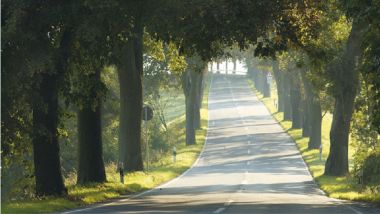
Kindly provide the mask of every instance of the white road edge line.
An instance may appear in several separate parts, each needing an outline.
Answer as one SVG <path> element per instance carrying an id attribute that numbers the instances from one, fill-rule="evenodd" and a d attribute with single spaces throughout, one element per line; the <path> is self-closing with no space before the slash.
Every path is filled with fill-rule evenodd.
<path id="1" fill-rule="evenodd" d="M 215 213 L 217 214 L 223 212 L 226 208 L 222 207 L 224 208 L 219 208 L 212 213 Z"/>
<path id="2" fill-rule="evenodd" d="M 296 143 L 290 135 L 289 133 L 288 133 L 281 127 L 280 122 L 277 121 L 272 115 L 269 110 L 257 96 L 253 92 L 253 94 L 265 107 L 265 108 L 267 111 L 278 125 L 283 129 L 284 133 L 288 136 L 290 141 L 296 149 L 298 152 L 298 156 L 300 157 L 301 161 L 305 167 L 307 172 L 316 186 L 318 191 L 323 195 L 333 200 L 334 201 L 342 203 L 343 200 L 328 197 L 325 191 L 323 191 L 315 181 L 315 180 L 311 173 L 309 168 L 304 159 L 299 149 L 298 148 Z M 355 214 L 364 214 L 351 206 L 343 204 L 343 206 L 344 206 L 351 210 L 355 212 Z M 247 165 L 249 165 L 249 161 L 248 160 Z M 250 137 L 252 137 L 251 135 Z"/>
<path id="3" fill-rule="evenodd" d="M 124 202 L 132 199 L 140 197 L 155 190 L 160 189 L 169 184 L 179 179 L 185 175 L 198 163 L 202 156 L 206 147 L 209 132 L 210 114 L 209 110 L 210 104 L 209 99 L 210 101 L 210 90 L 212 86 L 213 79 L 211 75 L 210 87 L 209 85 L 208 105 L 208 119 L 207 130 L 204 144 L 201 152 L 196 160 L 192 165 L 192 166 L 179 176 L 169 181 L 154 188 L 140 193 L 132 196 L 125 199 L 121 199 L 116 201 L 104 204 L 96 205 L 96 206 L 79 209 L 63 212 L 59 212 L 62 214 L 67 214 L 85 211 L 88 210 L 96 209 L 97 208 L 109 206 L 120 202 Z"/>
<path id="4" fill-rule="evenodd" d="M 364 214 L 351 206 L 346 206 L 357 214 Z"/>

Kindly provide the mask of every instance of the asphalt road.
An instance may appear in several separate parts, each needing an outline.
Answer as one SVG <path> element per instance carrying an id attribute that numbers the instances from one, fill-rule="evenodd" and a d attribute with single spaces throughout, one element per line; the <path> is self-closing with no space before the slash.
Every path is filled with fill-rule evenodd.
<path id="1" fill-rule="evenodd" d="M 69 213 L 229 213 L 286 213 L 290 214 L 303 213 L 343 213 L 347 214 L 380 213 L 378 209 L 367 207 L 363 205 L 328 198 L 318 189 L 308 171 L 294 143 L 271 116 L 265 107 L 251 91 L 244 77 L 229 77 L 217 76 L 213 78 L 209 98 L 209 129 L 205 148 L 198 161 L 193 167 L 180 177 L 151 191 L 132 197 L 73 211 Z"/>

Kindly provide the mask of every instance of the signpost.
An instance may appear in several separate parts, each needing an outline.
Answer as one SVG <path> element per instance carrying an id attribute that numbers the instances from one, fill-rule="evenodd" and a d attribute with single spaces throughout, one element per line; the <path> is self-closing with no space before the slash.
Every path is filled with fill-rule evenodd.
<path id="1" fill-rule="evenodd" d="M 148 135 L 147 122 L 153 118 L 153 111 L 151 107 L 147 105 L 146 104 L 143 108 L 142 114 L 142 118 L 144 121 L 145 130 L 146 146 L 146 154 L 147 172 L 149 169 L 149 152 Z"/>

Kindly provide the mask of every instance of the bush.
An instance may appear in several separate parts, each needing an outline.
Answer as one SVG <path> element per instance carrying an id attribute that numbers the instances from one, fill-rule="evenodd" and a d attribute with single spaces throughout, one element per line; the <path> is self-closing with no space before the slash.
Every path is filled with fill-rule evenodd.
<path id="1" fill-rule="evenodd" d="M 367 157 L 364 161 L 363 168 L 363 183 L 366 185 L 376 184 L 380 184 L 380 152 L 376 152 L 378 153 L 373 153 Z"/>

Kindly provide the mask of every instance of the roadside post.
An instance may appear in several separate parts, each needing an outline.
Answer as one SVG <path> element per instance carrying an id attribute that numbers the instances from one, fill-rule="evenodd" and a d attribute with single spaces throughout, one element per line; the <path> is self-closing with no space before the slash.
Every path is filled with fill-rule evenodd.
<path id="1" fill-rule="evenodd" d="M 176 163 L 176 154 L 177 156 L 176 148 L 177 147 L 173 146 L 173 163 Z"/>
<path id="2" fill-rule="evenodd" d="M 117 171 L 119 172 L 120 178 L 120 183 L 124 184 L 124 170 L 123 163 L 121 162 L 119 162 Z"/>
<path id="3" fill-rule="evenodd" d="M 147 105 L 146 104 L 143 108 L 143 115 L 142 119 L 144 120 L 145 133 L 146 147 L 146 171 L 149 171 L 149 146 L 148 131 L 147 122 L 153 118 L 153 111 L 151 107 Z"/>

